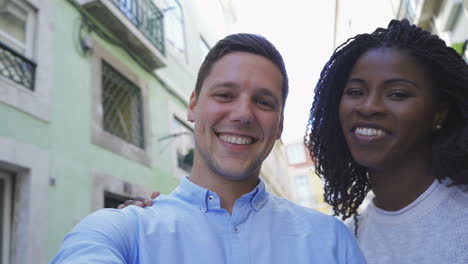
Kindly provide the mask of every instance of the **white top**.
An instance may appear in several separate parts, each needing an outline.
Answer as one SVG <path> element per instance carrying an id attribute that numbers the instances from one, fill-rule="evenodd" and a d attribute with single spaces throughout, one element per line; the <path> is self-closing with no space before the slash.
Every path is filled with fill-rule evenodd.
<path id="1" fill-rule="evenodd" d="M 468 186 L 454 186 L 450 187 L 435 180 L 432 185 L 412 203 L 399 211 L 387 211 L 377 208 L 372 201 L 358 217 L 358 232 L 357 236 L 358 242 L 369 264 L 376 263 L 403 263 L 422 264 L 433 263 L 468 264 Z M 348 227 L 354 234 L 354 219 L 346 222 Z"/>

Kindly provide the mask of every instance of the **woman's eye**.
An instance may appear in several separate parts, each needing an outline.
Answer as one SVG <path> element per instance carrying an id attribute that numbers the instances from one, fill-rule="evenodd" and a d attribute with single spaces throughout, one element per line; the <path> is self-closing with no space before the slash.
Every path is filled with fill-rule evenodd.
<path id="1" fill-rule="evenodd" d="M 391 92 L 389 95 L 390 98 L 398 100 L 401 100 L 409 97 L 409 95 L 407 93 L 398 91 L 393 91 L 395 92 Z"/>
<path id="2" fill-rule="evenodd" d="M 363 94 L 361 90 L 359 89 L 347 89 L 345 92 L 346 95 L 351 96 L 359 96 Z"/>

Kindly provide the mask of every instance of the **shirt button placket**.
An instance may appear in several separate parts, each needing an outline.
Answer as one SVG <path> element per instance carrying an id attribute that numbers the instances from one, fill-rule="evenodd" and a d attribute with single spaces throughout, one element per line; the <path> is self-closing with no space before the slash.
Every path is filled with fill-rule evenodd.
<path id="1" fill-rule="evenodd" d="M 243 256 L 245 254 L 243 246 L 241 242 L 241 237 L 240 230 L 239 226 L 235 225 L 236 224 L 231 224 L 231 238 L 232 254 L 232 258 L 230 263 L 235 264 L 241 264 L 245 263 Z"/>

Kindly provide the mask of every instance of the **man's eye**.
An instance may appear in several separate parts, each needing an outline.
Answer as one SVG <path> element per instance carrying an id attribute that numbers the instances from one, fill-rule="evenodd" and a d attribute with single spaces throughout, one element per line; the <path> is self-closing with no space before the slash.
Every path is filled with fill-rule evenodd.
<path id="1" fill-rule="evenodd" d="M 257 103 L 262 107 L 264 108 L 273 109 L 274 107 L 274 105 L 268 101 L 263 99 L 257 99 Z"/>
<path id="2" fill-rule="evenodd" d="M 231 94 L 227 93 L 218 93 L 213 96 L 219 99 L 226 100 L 227 100 L 232 98 L 233 96 Z"/>

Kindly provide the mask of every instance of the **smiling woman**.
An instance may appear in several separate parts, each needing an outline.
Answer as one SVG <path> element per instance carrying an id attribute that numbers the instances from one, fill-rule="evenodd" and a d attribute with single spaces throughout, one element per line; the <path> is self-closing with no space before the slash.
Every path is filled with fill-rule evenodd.
<path id="1" fill-rule="evenodd" d="M 347 225 L 356 235 L 359 243 L 369 263 L 468 263 L 468 240 L 466 233 L 468 226 L 468 112 L 468 67 L 465 60 L 439 38 L 404 20 L 392 20 L 387 28 L 378 28 L 371 34 L 362 34 L 350 39 L 337 49 L 324 67 L 315 90 L 315 98 L 310 113 L 306 143 L 315 162 L 317 172 L 325 181 L 325 199 L 343 219 L 354 217 Z M 376 197 L 362 213 L 358 214 L 359 207 L 371 189 Z"/>

